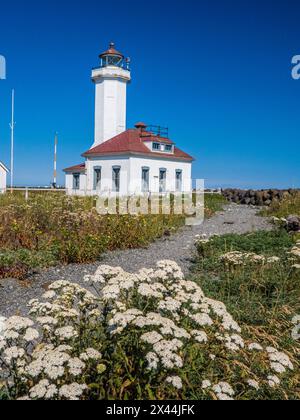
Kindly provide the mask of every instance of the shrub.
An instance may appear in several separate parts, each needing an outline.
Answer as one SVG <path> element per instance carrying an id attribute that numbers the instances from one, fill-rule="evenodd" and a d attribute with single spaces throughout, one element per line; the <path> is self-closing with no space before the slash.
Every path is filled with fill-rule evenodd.
<path id="1" fill-rule="evenodd" d="M 226 235 L 212 238 L 208 241 L 199 241 L 198 246 L 198 255 L 194 269 L 193 279 L 200 285 L 206 294 L 225 303 L 228 309 L 247 334 L 265 341 L 271 340 L 290 354 L 298 355 L 299 346 L 293 339 L 290 332 L 294 329 L 293 320 L 294 316 L 300 313 L 300 258 L 300 252 L 299 245 L 295 246 L 293 238 L 284 231 L 275 231 L 273 232 L 260 232 L 244 235 Z M 290 398 L 300 398 L 295 387 L 295 391 L 289 394 Z M 248 256 L 252 254 L 260 257 L 251 261 Z"/>
<path id="2" fill-rule="evenodd" d="M 290 215 L 300 215 L 300 191 L 296 191 L 289 195 L 285 196 L 282 200 L 272 203 L 270 207 L 262 212 L 263 215 L 267 216 L 282 217 L 286 217 Z"/>
<path id="3" fill-rule="evenodd" d="M 41 301 L 34 300 L 29 303 L 32 319 L 15 317 L 5 321 L 0 342 L 0 359 L 2 363 L 2 376 L 7 378 L 2 394 L 11 399 L 167 399 L 258 399 L 287 398 L 295 395 L 296 374 L 298 365 L 292 355 L 282 352 L 274 340 L 265 338 L 256 340 L 234 320 L 223 303 L 207 297 L 195 282 L 185 280 L 179 267 L 173 261 L 160 261 L 155 270 L 143 269 L 135 274 L 126 273 L 120 268 L 100 266 L 94 275 L 85 277 L 86 282 L 94 293 L 66 280 L 53 283 Z"/>
<path id="4" fill-rule="evenodd" d="M 27 202 L 20 194 L 12 195 L 8 194 L 0 196 L 0 248 L 4 256 L 0 258 L 0 277 L 12 277 L 22 278 L 32 269 L 39 267 L 44 267 L 59 263 L 67 264 L 72 263 L 86 263 L 96 261 L 104 252 L 110 250 L 143 247 L 148 246 L 150 242 L 166 234 L 170 235 L 184 224 L 185 218 L 180 215 L 132 215 L 99 215 L 95 208 L 96 202 L 94 197 L 70 197 L 56 193 L 31 194 Z M 206 213 L 211 214 L 223 201 L 221 196 L 207 196 Z"/>

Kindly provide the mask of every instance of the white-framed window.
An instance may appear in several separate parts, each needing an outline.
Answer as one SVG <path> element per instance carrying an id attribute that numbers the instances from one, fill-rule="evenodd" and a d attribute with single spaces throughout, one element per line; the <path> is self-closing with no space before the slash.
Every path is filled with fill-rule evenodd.
<path id="1" fill-rule="evenodd" d="M 159 171 L 159 192 L 162 193 L 166 192 L 166 182 L 167 170 L 165 168 L 161 168 Z"/>
<path id="2" fill-rule="evenodd" d="M 155 143 L 152 144 L 152 147 L 154 151 L 160 151 L 161 150 L 161 146 L 160 143 L 155 142 Z"/>
<path id="3" fill-rule="evenodd" d="M 165 151 L 170 153 L 171 152 L 173 151 L 173 146 L 171 145 L 165 145 Z"/>
<path id="4" fill-rule="evenodd" d="M 177 169 L 175 172 L 176 188 L 176 192 L 181 192 L 182 190 L 182 170 Z"/>
<path id="5" fill-rule="evenodd" d="M 99 190 L 101 189 L 101 185 L 102 169 L 100 166 L 96 166 L 95 168 L 94 166 L 94 190 Z"/>
<path id="6" fill-rule="evenodd" d="M 80 188 L 80 173 L 74 173 L 73 176 L 73 189 L 75 190 L 79 190 Z"/>
<path id="7" fill-rule="evenodd" d="M 150 172 L 150 168 L 148 167 L 143 167 L 142 170 L 142 192 L 149 192 L 150 188 L 149 186 L 149 182 L 150 176 L 149 178 Z"/>
<path id="8" fill-rule="evenodd" d="M 112 183 L 113 191 L 116 192 L 120 192 L 120 179 L 121 167 L 119 166 L 114 166 L 112 170 Z"/>

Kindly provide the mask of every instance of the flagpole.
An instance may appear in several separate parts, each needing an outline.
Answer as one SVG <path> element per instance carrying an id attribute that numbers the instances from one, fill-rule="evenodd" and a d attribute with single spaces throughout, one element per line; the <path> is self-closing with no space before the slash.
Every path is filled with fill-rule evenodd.
<path id="1" fill-rule="evenodd" d="M 53 188 L 57 188 L 57 153 L 58 137 L 58 133 L 56 133 L 55 136 L 54 153 L 54 166 L 53 183 Z"/>
<path id="2" fill-rule="evenodd" d="M 14 117 L 15 97 L 15 91 L 13 88 L 12 93 L 12 111 L 10 127 L 11 129 L 11 183 L 10 188 L 11 186 L 11 193 L 13 192 L 14 174 L 14 128 L 15 124 Z"/>

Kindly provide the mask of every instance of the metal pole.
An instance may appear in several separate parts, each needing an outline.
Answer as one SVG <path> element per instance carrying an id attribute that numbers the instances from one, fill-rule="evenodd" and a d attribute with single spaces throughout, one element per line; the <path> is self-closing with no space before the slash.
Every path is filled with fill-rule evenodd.
<path id="1" fill-rule="evenodd" d="M 58 133 L 56 133 L 55 137 L 54 154 L 54 166 L 53 183 L 53 188 L 56 188 L 57 186 L 57 153 L 58 137 Z"/>
<path id="2" fill-rule="evenodd" d="M 10 125 L 11 131 L 11 186 L 10 184 L 11 189 L 11 193 L 13 192 L 14 174 L 14 128 L 15 124 L 14 117 L 14 108 L 15 96 L 15 92 L 13 88 L 12 93 L 12 117 Z"/>

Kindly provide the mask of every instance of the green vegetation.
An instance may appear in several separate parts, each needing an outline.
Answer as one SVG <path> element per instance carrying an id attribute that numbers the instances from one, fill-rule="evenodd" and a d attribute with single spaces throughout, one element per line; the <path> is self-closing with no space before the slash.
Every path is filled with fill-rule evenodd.
<path id="1" fill-rule="evenodd" d="M 210 217 L 211 216 L 217 212 L 222 210 L 223 206 L 229 202 L 221 195 L 217 194 L 205 194 L 205 203 L 206 217 Z"/>
<path id="2" fill-rule="evenodd" d="M 262 237 L 254 240 L 255 246 L 251 248 L 249 238 L 241 239 L 227 237 L 226 242 L 199 243 L 199 261 L 195 281 L 185 279 L 178 264 L 171 261 L 160 261 L 154 269 L 143 269 L 136 273 L 128 273 L 117 267 L 99 266 L 94 274 L 85 276 L 85 281 L 92 293 L 75 282 L 57 281 L 48 286 L 48 291 L 40 298 L 29 302 L 30 318 L 13 317 L 5 321 L 3 337 L 0 341 L 0 368 L 4 374 L 4 379 L 0 385 L 0 399 L 63 400 L 231 400 L 283 400 L 300 398 L 299 379 L 299 343 L 292 330 L 300 320 L 300 316 L 291 323 L 291 318 L 299 307 L 299 275 L 292 274 L 292 262 L 285 259 L 287 237 L 280 238 L 274 251 L 283 259 L 276 262 L 287 278 L 282 286 L 276 277 L 276 270 L 272 270 L 270 260 L 263 268 L 262 260 L 233 267 L 223 263 L 222 269 L 218 269 L 217 255 L 237 246 L 241 249 L 257 249 Z M 203 272 L 202 263 L 214 259 L 216 269 L 209 265 Z M 270 244 L 265 251 L 274 258 Z M 229 308 L 212 297 L 222 298 Z"/>
<path id="3" fill-rule="evenodd" d="M 55 264 L 84 263 L 93 262 L 100 258 L 102 253 L 109 250 L 143 247 L 147 246 L 150 242 L 166 234 L 170 234 L 185 224 L 185 218 L 180 215 L 141 215 L 137 216 L 127 215 L 99 215 L 96 210 L 96 201 L 94 197 L 68 197 L 61 193 L 41 193 L 30 193 L 28 201 L 26 201 L 23 193 L 1 195 L 0 200 L 0 277 L 10 277 L 23 278 L 31 270 L 39 267 L 44 268 Z M 206 214 L 210 216 L 215 211 L 221 208 L 224 199 L 220 196 L 206 196 Z"/>
<path id="4" fill-rule="evenodd" d="M 195 262 L 194 271 L 194 279 L 202 288 L 206 295 L 225 303 L 228 310 L 242 327 L 248 336 L 255 340 L 260 340 L 282 349 L 294 359 L 298 364 L 294 372 L 285 382 L 284 394 L 286 398 L 300 398 L 299 354 L 300 346 L 292 337 L 293 323 L 293 318 L 300 313 L 300 270 L 293 267 L 293 261 L 289 252 L 295 244 L 295 239 L 283 230 L 271 232 L 259 232 L 246 235 L 228 235 L 212 238 L 209 242 L 203 241 L 198 243 L 198 256 Z M 243 253 L 252 253 L 268 257 L 280 257 L 279 261 L 260 263 L 248 261 L 241 265 L 228 264 L 221 257 L 232 251 L 239 251 Z"/>
<path id="5" fill-rule="evenodd" d="M 274 201 L 270 206 L 270 207 L 262 212 L 262 215 L 266 216 L 285 217 L 289 216 L 290 215 L 300 215 L 300 193 L 299 191 L 294 193 L 291 197 L 291 195 L 285 196 L 282 200 L 278 201 Z"/>

